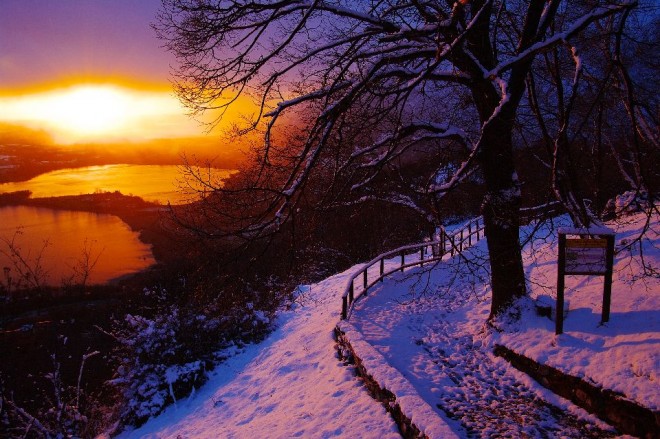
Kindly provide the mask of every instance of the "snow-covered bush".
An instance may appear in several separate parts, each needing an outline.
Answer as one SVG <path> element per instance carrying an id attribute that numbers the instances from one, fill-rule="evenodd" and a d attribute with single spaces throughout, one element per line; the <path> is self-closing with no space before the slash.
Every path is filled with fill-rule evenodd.
<path id="1" fill-rule="evenodd" d="M 120 330 L 120 365 L 113 383 L 122 386 L 126 404 L 121 416 L 126 423 L 140 424 L 150 417 L 159 413 L 169 404 L 184 396 L 204 382 L 207 363 L 192 355 L 194 347 L 188 346 L 186 342 L 193 338 L 199 329 L 205 329 L 193 316 L 182 314 L 178 307 L 172 305 L 166 313 L 158 314 L 152 318 L 126 314 L 124 327 Z"/>
<path id="2" fill-rule="evenodd" d="M 35 437 L 56 438 L 85 437 L 90 434 L 89 414 L 99 409 L 98 402 L 89 397 L 83 389 L 81 383 L 86 360 L 100 353 L 96 351 L 83 354 L 79 368 L 77 385 L 69 385 L 62 379 L 61 364 L 56 354 L 51 354 L 52 370 L 43 376 L 51 384 L 45 393 L 40 394 L 48 402 L 31 413 L 14 401 L 13 394 L 5 389 L 2 375 L 0 375 L 0 436 L 4 438 L 16 438 Z"/>
<path id="3" fill-rule="evenodd" d="M 173 378 L 165 375 L 169 364 L 174 363 L 178 344 L 176 335 L 179 330 L 178 311 L 174 308 L 171 315 L 162 315 L 150 320 L 140 316 L 126 315 L 125 320 L 127 326 L 119 339 L 122 345 L 123 354 L 120 359 L 121 363 L 117 371 L 118 376 L 113 382 L 124 386 L 124 395 L 126 399 L 126 405 L 123 415 L 126 421 L 140 423 L 147 418 L 160 412 L 166 404 L 168 396 L 167 379 L 172 384 Z"/>
<path id="4" fill-rule="evenodd" d="M 114 332 L 120 344 L 117 350 L 118 369 L 112 383 L 121 387 L 125 399 L 121 415 L 122 421 L 127 424 L 140 425 L 150 417 L 158 414 L 167 406 L 188 395 L 206 381 L 208 371 L 221 359 L 220 350 L 234 344 L 251 340 L 268 330 L 271 320 L 268 312 L 258 309 L 253 303 L 249 302 L 240 307 L 224 310 L 219 314 L 214 306 L 200 307 L 168 303 L 167 292 L 161 289 L 144 289 L 145 297 L 154 300 L 157 310 L 149 317 L 127 314 Z"/>
<path id="5" fill-rule="evenodd" d="M 603 215 L 605 219 L 613 219 L 617 217 L 630 215 L 647 210 L 651 207 L 652 201 L 647 192 L 627 191 L 609 200 L 604 210 Z"/>

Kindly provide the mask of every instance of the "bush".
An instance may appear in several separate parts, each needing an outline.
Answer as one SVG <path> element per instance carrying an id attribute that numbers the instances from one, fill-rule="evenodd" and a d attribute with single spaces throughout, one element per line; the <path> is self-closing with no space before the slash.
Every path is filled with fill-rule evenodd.
<path id="1" fill-rule="evenodd" d="M 627 191 L 609 200 L 606 205 L 602 216 L 607 220 L 613 219 L 617 217 L 632 215 L 639 212 L 647 211 L 659 200 L 651 200 L 648 193 L 644 192 Z"/>
<path id="2" fill-rule="evenodd" d="M 157 310 L 150 317 L 128 314 L 123 321 L 118 323 L 115 332 L 119 345 L 116 353 L 119 364 L 116 376 L 111 383 L 121 387 L 124 399 L 124 406 L 121 412 L 122 423 L 139 426 L 149 418 L 162 412 L 167 406 L 188 395 L 207 380 L 207 372 L 224 358 L 223 351 L 233 345 L 257 339 L 267 332 L 270 326 L 272 312 L 258 309 L 250 302 L 226 310 L 220 315 L 212 315 L 215 308 L 211 306 L 205 308 L 172 304 L 172 300 L 164 289 L 155 288 L 145 291 L 145 295 L 154 299 L 157 303 Z"/>
<path id="3" fill-rule="evenodd" d="M 60 438 L 85 436 L 88 431 L 89 418 L 88 414 L 98 408 L 95 401 L 87 396 L 81 386 L 81 382 L 86 360 L 91 357 L 97 355 L 99 351 L 95 351 L 84 354 L 81 360 L 77 384 L 75 387 L 65 383 L 61 375 L 61 364 L 55 354 L 51 355 L 53 369 L 44 376 L 51 384 L 50 393 L 41 396 L 46 397 L 47 403 L 32 414 L 15 402 L 10 392 L 6 391 L 1 375 L 0 379 L 0 436 L 9 438 L 42 437 L 56 437 Z"/>

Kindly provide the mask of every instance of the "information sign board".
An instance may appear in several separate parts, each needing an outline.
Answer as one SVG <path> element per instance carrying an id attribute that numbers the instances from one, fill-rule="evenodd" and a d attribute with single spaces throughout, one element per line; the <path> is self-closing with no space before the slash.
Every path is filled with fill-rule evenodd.
<path id="1" fill-rule="evenodd" d="M 565 274 L 603 275 L 607 272 L 607 239 L 597 238 L 591 239 L 566 239 L 565 248 Z"/>
<path id="2" fill-rule="evenodd" d="M 609 322 L 614 249 L 614 233 L 608 229 L 569 229 L 559 230 L 559 243 L 556 318 L 556 334 L 562 334 L 563 328 L 564 290 L 565 286 L 564 277 L 568 275 L 595 275 L 604 276 L 604 286 L 601 322 Z M 567 235 L 575 237 L 567 239 Z"/>

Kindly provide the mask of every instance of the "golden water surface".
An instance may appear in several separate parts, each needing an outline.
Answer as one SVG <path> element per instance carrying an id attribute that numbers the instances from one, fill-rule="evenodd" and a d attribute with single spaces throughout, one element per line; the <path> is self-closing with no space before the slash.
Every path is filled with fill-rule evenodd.
<path id="1" fill-rule="evenodd" d="M 49 197 L 119 191 L 125 195 L 136 195 L 148 201 L 164 203 L 182 204 L 195 198 L 195 194 L 191 195 L 182 189 L 182 176 L 180 168 L 176 166 L 117 164 L 58 170 L 46 173 L 24 182 L 15 182 L 0 184 L 0 192 L 10 192 L 30 190 L 33 198 Z M 223 170 L 213 170 L 214 179 L 226 178 L 233 171 Z"/>
<path id="2" fill-rule="evenodd" d="M 20 271 L 26 267 L 17 267 L 13 261 L 19 255 L 33 270 L 38 263 L 37 258 L 42 255 L 41 265 L 47 272 L 41 284 L 60 285 L 64 280 L 75 284 L 81 282 L 80 276 L 76 276 L 76 267 L 80 268 L 85 259 L 84 252 L 88 253 L 90 262 L 98 260 L 92 271 L 88 283 L 105 283 L 118 277 L 145 269 L 155 263 L 150 247 L 139 240 L 137 234 L 116 216 L 73 211 L 63 211 L 23 206 L 0 207 L 0 263 L 2 282 L 6 283 L 6 266 L 15 283 Z M 8 246 L 12 240 L 14 251 Z"/>
<path id="3" fill-rule="evenodd" d="M 74 266 L 80 271 L 85 259 L 98 262 L 91 272 L 90 283 L 103 283 L 121 276 L 142 270 L 155 263 L 150 247 L 138 240 L 138 235 L 116 216 L 74 211 L 63 211 L 22 206 L 0 208 L 0 282 L 7 282 L 6 272 L 16 279 L 21 268 L 17 266 L 16 258 L 20 257 L 31 266 L 39 264 L 48 272 L 47 285 L 59 285 L 64 280 L 76 275 Z M 119 191 L 126 195 L 135 195 L 151 202 L 181 204 L 196 199 L 198 193 L 181 191 L 181 169 L 175 166 L 141 165 L 120 164 L 59 170 L 40 175 L 28 181 L 0 184 L 0 193 L 29 190 L 33 198 L 50 197 Z M 213 170 L 213 179 L 224 179 L 233 171 Z M 37 263 L 37 257 L 42 253 L 42 260 Z M 13 251 L 9 244 L 13 239 L 14 245 Z M 44 242 L 48 243 L 44 250 Z"/>

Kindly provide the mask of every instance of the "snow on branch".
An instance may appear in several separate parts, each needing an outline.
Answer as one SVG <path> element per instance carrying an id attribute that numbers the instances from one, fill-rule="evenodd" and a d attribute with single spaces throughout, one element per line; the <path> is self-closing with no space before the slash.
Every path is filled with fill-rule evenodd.
<path id="1" fill-rule="evenodd" d="M 426 122 L 415 122 L 400 128 L 394 132 L 371 145 L 365 148 L 359 149 L 355 151 L 351 154 L 351 159 L 357 158 L 369 153 L 377 150 L 388 144 L 395 143 L 420 131 L 432 133 L 436 139 L 450 139 L 459 141 L 464 144 L 470 144 L 469 136 L 464 130 L 456 126 L 424 121 Z"/>
<path id="2" fill-rule="evenodd" d="M 299 96 L 295 98 L 277 103 L 276 109 L 264 114 L 265 117 L 271 117 L 275 118 L 286 109 L 307 101 L 323 98 L 328 96 L 338 91 L 346 88 L 353 83 L 350 81 L 343 81 L 330 87 L 320 89 L 304 95 Z"/>
<path id="3" fill-rule="evenodd" d="M 461 163 L 459 167 L 447 182 L 442 184 L 433 183 L 423 192 L 431 194 L 443 193 L 447 192 L 472 175 L 477 169 L 475 162 L 479 151 L 480 141 L 474 145 L 467 159 Z"/>
<path id="4" fill-rule="evenodd" d="M 433 216 L 430 212 L 423 208 L 409 196 L 403 194 L 395 193 L 387 196 L 379 195 L 365 195 L 355 200 L 341 203 L 342 206 L 360 205 L 366 202 L 372 201 L 373 202 L 383 202 L 389 204 L 396 205 L 408 208 L 420 214 L 430 222 L 433 222 Z"/>
<path id="5" fill-rule="evenodd" d="M 624 10 L 632 8 L 637 5 L 637 1 L 627 2 L 618 5 L 607 5 L 599 7 L 577 20 L 564 31 L 555 34 L 530 46 L 515 56 L 500 63 L 492 69 L 484 73 L 484 78 L 491 79 L 499 77 L 504 72 L 512 68 L 519 63 L 566 40 L 577 34 L 593 22 L 612 15 Z M 541 38 L 540 34 L 537 38 Z"/>

